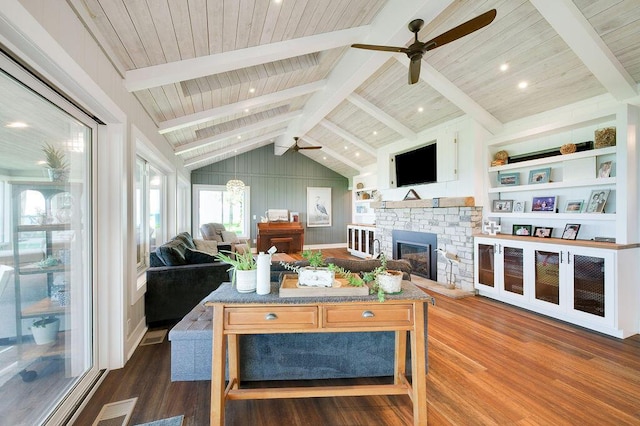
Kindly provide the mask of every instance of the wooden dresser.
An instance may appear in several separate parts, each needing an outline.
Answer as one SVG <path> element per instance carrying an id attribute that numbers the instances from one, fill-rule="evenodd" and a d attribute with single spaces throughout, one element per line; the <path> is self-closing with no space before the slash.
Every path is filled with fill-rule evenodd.
<path id="1" fill-rule="evenodd" d="M 276 246 L 278 252 L 285 253 L 292 253 L 302 251 L 304 242 L 304 229 L 300 222 L 266 222 L 257 224 L 257 248 L 258 252 L 266 252 L 271 246 Z"/>

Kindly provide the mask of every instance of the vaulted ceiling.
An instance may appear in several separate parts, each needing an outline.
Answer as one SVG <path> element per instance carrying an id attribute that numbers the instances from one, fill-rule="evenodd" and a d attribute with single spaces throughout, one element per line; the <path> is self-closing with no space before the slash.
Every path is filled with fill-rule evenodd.
<path id="1" fill-rule="evenodd" d="M 382 146 L 405 139 L 414 140 L 419 132 L 467 113 L 490 132 L 498 133 L 504 123 L 608 92 L 619 101 L 637 96 L 640 79 L 640 3 L 636 0 L 489 0 L 481 1 L 411 0 L 68 0 L 122 75 L 124 87 L 135 94 L 188 169 L 195 169 L 271 143 L 279 156 L 294 144 L 293 136 L 301 136 L 300 145 L 321 145 L 324 149 L 299 152 L 349 178 L 376 162 L 376 153 Z M 426 41 L 490 9 L 497 9 L 497 17 L 489 26 L 423 55 L 421 81 L 409 86 L 407 79 L 409 59 L 402 53 L 377 52 L 350 48 L 353 43 L 407 46 L 414 40 L 406 24 L 417 17 L 426 21 L 418 39 Z M 526 80 L 525 90 L 517 86 Z"/>

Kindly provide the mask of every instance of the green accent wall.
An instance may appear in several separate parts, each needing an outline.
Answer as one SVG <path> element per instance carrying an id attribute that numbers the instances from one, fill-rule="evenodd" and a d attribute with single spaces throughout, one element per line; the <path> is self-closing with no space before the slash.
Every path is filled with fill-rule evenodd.
<path id="1" fill-rule="evenodd" d="M 348 188 L 348 179 L 301 154 L 290 151 L 281 156 L 274 155 L 274 145 L 269 145 L 237 156 L 237 172 L 234 172 L 235 157 L 194 170 L 191 175 L 191 184 L 222 185 L 237 175 L 250 189 L 251 238 L 256 239 L 256 224 L 268 209 L 286 209 L 299 212 L 301 221 L 305 229 L 305 245 L 338 244 L 346 244 L 346 227 L 351 221 L 351 193 Z M 306 203 L 307 187 L 332 187 L 332 227 L 306 227 L 307 215 Z M 257 220 L 252 220 L 254 214 Z"/>

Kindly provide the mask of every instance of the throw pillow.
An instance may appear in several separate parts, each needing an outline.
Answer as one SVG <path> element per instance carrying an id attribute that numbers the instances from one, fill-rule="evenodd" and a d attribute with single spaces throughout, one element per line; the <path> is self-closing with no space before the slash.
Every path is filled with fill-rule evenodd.
<path id="1" fill-rule="evenodd" d="M 205 252 L 211 255 L 217 254 L 218 250 L 217 246 L 218 242 L 215 240 L 210 240 L 194 239 L 195 249 L 199 251 Z"/>
<path id="2" fill-rule="evenodd" d="M 185 258 L 185 252 L 187 248 L 183 241 L 179 239 L 174 239 L 156 248 L 156 254 L 162 261 L 166 266 L 174 266 L 183 265 L 186 263 Z"/>
<path id="3" fill-rule="evenodd" d="M 206 252 L 187 248 L 185 255 L 185 259 L 187 264 L 195 264 L 212 263 L 218 260 L 213 256 Z"/>
<path id="4" fill-rule="evenodd" d="M 228 231 L 222 231 L 222 237 L 224 242 L 232 243 L 239 243 L 240 241 L 238 237 L 234 232 Z"/>
<path id="5" fill-rule="evenodd" d="M 174 237 L 175 240 L 179 240 L 183 242 L 187 248 L 195 249 L 196 248 L 193 242 L 193 240 L 189 232 L 183 232 Z"/>

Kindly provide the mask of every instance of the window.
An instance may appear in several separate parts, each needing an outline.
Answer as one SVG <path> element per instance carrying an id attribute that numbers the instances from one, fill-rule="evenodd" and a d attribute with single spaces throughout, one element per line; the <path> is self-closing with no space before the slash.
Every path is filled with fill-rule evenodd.
<path id="1" fill-rule="evenodd" d="M 215 185 L 194 185 L 194 206 L 193 235 L 197 236 L 201 235 L 199 229 L 202 224 L 213 222 L 223 224 L 228 231 L 234 232 L 240 236 L 250 237 L 250 211 L 249 207 L 250 193 L 250 187 L 245 187 L 244 196 L 235 197 L 228 193 L 225 186 Z"/>
<path id="2" fill-rule="evenodd" d="M 149 253 L 155 250 L 157 246 L 165 241 L 165 203 L 165 184 L 166 178 L 164 174 L 141 157 L 136 157 L 135 200 L 135 210 L 134 214 L 136 227 L 137 261 L 137 267 L 139 274 L 149 267 Z"/>

